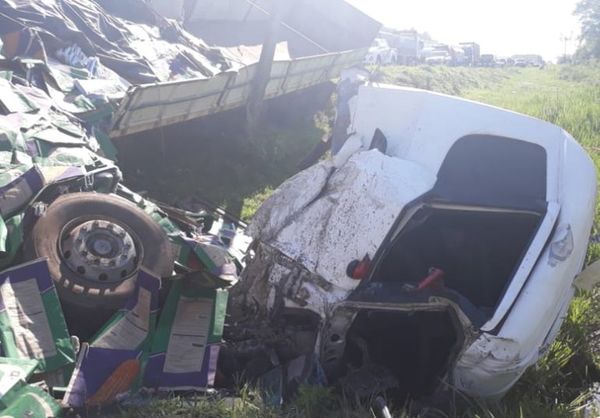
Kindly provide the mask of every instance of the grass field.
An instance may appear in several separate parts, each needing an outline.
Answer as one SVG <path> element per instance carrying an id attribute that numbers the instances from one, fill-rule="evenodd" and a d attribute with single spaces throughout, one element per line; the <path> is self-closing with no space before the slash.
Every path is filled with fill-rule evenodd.
<path id="1" fill-rule="evenodd" d="M 437 67 L 391 67 L 381 70 L 376 76 L 377 80 L 388 83 L 412 86 L 460 96 L 520 112 L 552 122 L 566 129 L 586 148 L 600 170 L 600 65 L 569 67 L 550 66 L 545 69 L 468 69 Z M 534 370 L 530 370 L 502 402 L 494 405 L 483 405 L 465 400 L 457 410 L 447 415 L 429 415 L 455 417 L 583 417 L 580 407 L 584 402 L 590 385 L 598 379 L 599 355 L 594 349 L 598 344 L 591 335 L 600 327 L 600 298 L 596 295 L 579 295 L 574 302 L 558 339 L 547 355 Z M 281 181 L 294 173 L 299 162 L 326 131 L 323 114 L 318 114 L 315 120 L 303 120 L 291 125 L 266 126 L 262 145 L 243 145 L 243 156 L 233 149 L 229 154 L 232 160 L 225 163 L 226 168 L 235 167 L 235 176 L 223 175 L 223 183 L 207 194 L 218 203 L 236 205 L 243 217 L 249 219 L 258 206 Z M 270 417 L 371 416 L 368 408 L 355 405 L 335 397 L 329 390 L 305 387 L 296 401 L 281 410 L 266 407 L 257 393 L 245 389 L 241 399 L 232 404 L 219 400 L 211 401 L 201 400 L 191 405 L 189 400 L 175 398 L 154 403 L 151 408 L 126 409 L 122 414 L 134 417 L 208 416 L 221 417 Z M 198 187 L 205 191 L 209 182 L 215 183 L 214 168 L 209 162 L 203 167 L 193 166 L 188 155 L 170 162 L 183 171 L 182 177 L 149 186 L 151 194 L 159 197 L 185 187 L 185 179 L 202 177 Z M 588 262 L 600 258 L 600 244 L 590 246 Z M 224 145 L 212 144 L 215 154 Z M 600 232 L 597 225 L 592 233 Z"/>

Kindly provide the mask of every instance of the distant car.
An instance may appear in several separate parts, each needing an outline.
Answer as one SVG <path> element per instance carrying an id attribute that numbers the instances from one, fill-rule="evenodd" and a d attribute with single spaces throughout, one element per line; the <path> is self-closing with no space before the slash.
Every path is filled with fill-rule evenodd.
<path id="1" fill-rule="evenodd" d="M 545 66 L 545 62 L 542 56 L 535 54 L 529 54 L 525 55 L 519 55 L 513 56 L 514 61 L 516 66 L 521 67 L 535 67 L 542 68 Z"/>
<path id="2" fill-rule="evenodd" d="M 526 67 L 528 66 L 528 62 L 524 59 L 518 58 L 514 60 L 514 65 L 517 67 Z"/>
<path id="3" fill-rule="evenodd" d="M 443 51 L 434 51 L 424 59 L 425 63 L 429 65 L 450 65 L 452 62 L 452 58 L 447 52 Z"/>
<path id="4" fill-rule="evenodd" d="M 495 66 L 500 67 L 508 66 L 507 65 L 507 59 L 503 58 L 497 58 L 495 61 Z"/>
<path id="5" fill-rule="evenodd" d="M 496 59 L 494 55 L 490 54 L 482 54 L 479 62 L 480 66 L 485 67 L 492 67 L 496 66 Z"/>
<path id="6" fill-rule="evenodd" d="M 378 38 L 374 40 L 373 46 L 369 50 L 365 58 L 364 63 L 368 65 L 387 65 L 394 64 L 398 62 L 398 54 L 395 49 L 390 47 L 386 40 L 381 38 Z"/>
<path id="7" fill-rule="evenodd" d="M 584 263 L 596 202 L 596 171 L 587 153 L 568 133 L 554 125 L 530 117 L 462 99 L 409 88 L 363 86 L 359 92 L 352 125 L 355 133 L 335 157 L 305 170 L 280 186 L 258 211 L 247 232 L 255 239 L 254 251 L 238 284 L 233 288 L 230 313 L 233 323 L 242 324 L 236 347 L 248 347 L 249 342 L 272 346 L 260 352 L 277 353 L 284 369 L 315 354 L 328 379 L 363 395 L 384 392 L 400 397 L 421 398 L 433 395 L 447 385 L 479 398 L 499 398 L 545 353 L 557 334 L 576 287 L 587 287 L 598 278 L 583 274 L 578 278 Z M 266 335 L 249 331 L 266 322 L 278 331 Z"/>

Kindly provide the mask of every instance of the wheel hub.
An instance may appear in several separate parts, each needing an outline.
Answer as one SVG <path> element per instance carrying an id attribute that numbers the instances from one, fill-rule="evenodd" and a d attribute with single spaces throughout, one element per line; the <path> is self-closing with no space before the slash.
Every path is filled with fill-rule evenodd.
<path id="1" fill-rule="evenodd" d="M 85 279 L 107 283 L 120 282 L 137 270 L 138 256 L 133 237 L 122 227 L 115 223 L 105 220 L 91 220 L 78 224 L 73 228 L 64 232 L 60 244 L 60 256 L 70 269 Z"/>

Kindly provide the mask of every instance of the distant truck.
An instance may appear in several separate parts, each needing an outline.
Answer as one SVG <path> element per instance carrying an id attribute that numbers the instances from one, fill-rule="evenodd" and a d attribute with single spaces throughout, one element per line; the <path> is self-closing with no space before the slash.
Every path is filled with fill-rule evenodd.
<path id="1" fill-rule="evenodd" d="M 450 56 L 449 52 L 442 49 L 429 48 L 429 49 L 426 48 L 423 52 L 422 62 L 429 65 L 450 65 L 452 61 L 452 57 Z"/>
<path id="2" fill-rule="evenodd" d="M 460 47 L 447 44 L 434 44 L 424 49 L 422 62 L 431 65 L 450 65 L 455 66 L 460 65 L 464 65 L 466 59 L 464 50 Z"/>
<path id="3" fill-rule="evenodd" d="M 398 64 L 405 65 L 415 65 L 420 61 L 425 44 L 425 42 L 421 35 L 415 30 L 396 30 L 390 29 L 388 30 L 383 30 L 380 34 L 381 37 L 386 40 L 390 47 L 394 48 L 396 51 Z"/>
<path id="4" fill-rule="evenodd" d="M 465 58 L 464 64 L 470 66 L 476 66 L 479 62 L 481 54 L 480 51 L 480 45 L 474 42 L 464 42 L 459 44 L 462 49 L 463 49 Z"/>

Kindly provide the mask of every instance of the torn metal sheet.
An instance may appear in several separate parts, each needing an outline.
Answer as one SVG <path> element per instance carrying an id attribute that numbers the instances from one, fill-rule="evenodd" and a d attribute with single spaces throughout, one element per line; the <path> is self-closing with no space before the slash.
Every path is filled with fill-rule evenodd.
<path id="1" fill-rule="evenodd" d="M 367 254 L 374 255 L 397 218 L 401 208 L 430 189 L 436 179 L 419 165 L 386 156 L 376 151 L 355 154 L 340 170 L 333 170 L 330 162 L 322 162 L 285 182 L 259 209 L 247 232 L 256 239 L 275 248 L 293 260 L 301 260 L 304 267 L 318 276 L 324 277 L 333 288 L 324 290 L 310 283 L 299 284 L 298 292 L 306 295 L 304 304 L 324 315 L 330 304 L 343 300 L 360 282 L 347 276 L 346 269 L 349 262 L 355 259 L 361 259 Z M 283 267 L 270 269 L 268 280 L 272 283 L 287 282 L 291 270 Z M 264 302 L 264 306 L 269 306 L 273 299 L 264 294 L 259 296 L 252 294 Z M 298 302 L 293 298 L 286 301 L 289 306 L 297 306 Z M 414 182 L 396 182 L 398 178 L 415 179 Z"/>
<path id="2" fill-rule="evenodd" d="M 39 361 L 39 371 L 44 372 L 53 371 L 74 363 L 75 359 L 75 354 L 62 312 L 58 296 L 48 270 L 47 261 L 43 259 L 18 266 L 0 273 L 0 336 L 2 343 L 3 352 L 6 356 L 22 359 L 33 359 Z"/>

